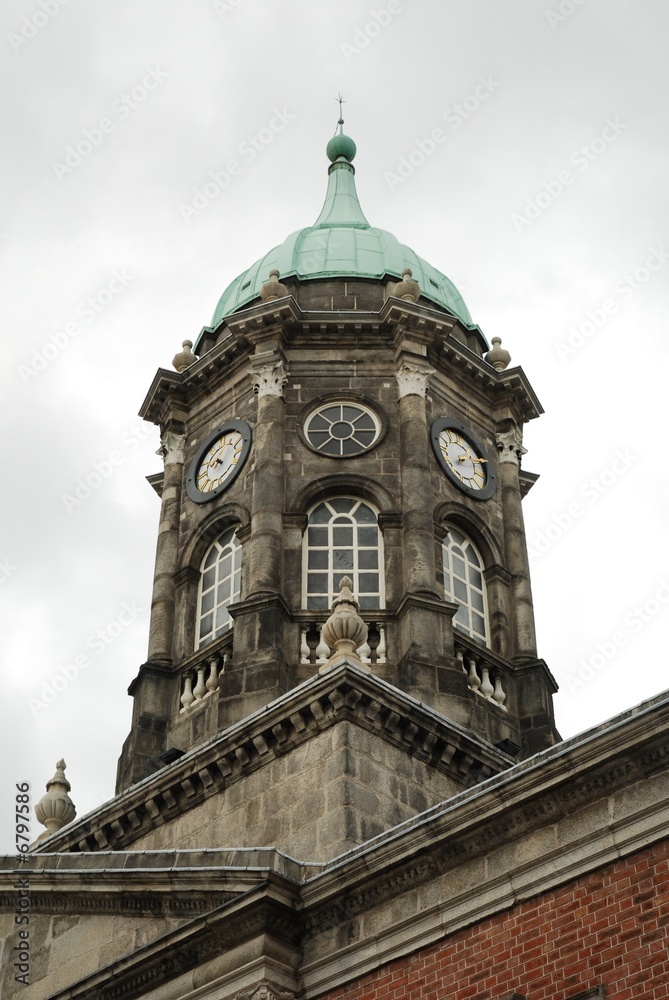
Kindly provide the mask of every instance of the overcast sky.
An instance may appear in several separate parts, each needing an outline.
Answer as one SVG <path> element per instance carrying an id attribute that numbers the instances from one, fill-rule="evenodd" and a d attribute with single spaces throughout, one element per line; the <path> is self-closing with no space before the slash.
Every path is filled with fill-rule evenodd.
<path id="1" fill-rule="evenodd" d="M 661 0 L 287 0 L 113 0 L 5 0 L 0 9 L 3 105 L 0 228 L 4 427 L 0 562 L 3 751 L 0 850 L 13 852 L 13 783 L 30 780 L 36 803 L 62 755 L 80 816 L 113 795 L 116 762 L 132 716 L 127 687 L 145 658 L 159 500 L 144 477 L 160 470 L 158 431 L 135 416 L 156 370 L 209 322 L 219 296 L 232 279 L 291 231 L 314 223 L 326 188 L 325 144 L 336 128 L 338 91 L 345 95 L 346 130 L 358 144 L 357 185 L 370 223 L 389 230 L 453 280 L 488 339 L 498 335 L 531 381 L 547 413 L 526 429 L 524 468 L 541 476 L 525 502 L 540 650 L 562 688 L 556 699 L 557 724 L 565 737 L 587 729 L 666 688 L 666 638 L 669 615 L 667 376 L 669 325 L 668 141 L 667 122 L 669 7 Z M 39 705 L 57 677 L 68 679 L 49 705 Z M 79 482 L 96 483 L 85 499 Z"/>

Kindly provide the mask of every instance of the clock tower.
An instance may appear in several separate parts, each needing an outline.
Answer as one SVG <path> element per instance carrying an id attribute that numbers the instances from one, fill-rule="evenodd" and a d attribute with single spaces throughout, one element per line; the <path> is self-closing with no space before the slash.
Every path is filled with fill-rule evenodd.
<path id="1" fill-rule="evenodd" d="M 522 369 L 509 366 L 510 357 L 494 337 L 492 350 L 451 280 L 386 231 L 368 224 L 355 187 L 355 143 L 341 131 L 326 146 L 330 162 L 325 203 L 314 225 L 294 232 L 235 279 L 223 292 L 210 324 L 173 359 L 176 371 L 158 370 L 140 414 L 160 427 L 164 472 L 149 479 L 162 498 L 148 657 L 129 689 L 134 701 L 132 728 L 119 763 L 117 791 L 121 791 L 331 669 L 334 652 L 324 627 L 344 579 L 365 634 L 346 660 L 349 667 L 443 716 L 465 742 L 452 752 L 454 787 L 465 787 L 557 741 L 551 702 L 556 683 L 537 652 L 521 500 L 536 478 L 521 467 L 523 424 L 541 414 L 540 404 Z"/>
<path id="2" fill-rule="evenodd" d="M 325 203 L 314 225 L 291 234 L 225 288 L 209 325 L 154 377 L 140 413 L 159 428 L 164 471 L 148 478 L 161 500 L 148 654 L 130 687 L 134 717 L 119 760 L 116 796 L 78 818 L 61 760 L 36 813 L 47 829 L 21 860 L 0 859 L 1 994 L 17 996 L 16 963 L 32 964 L 26 996 L 70 1000 L 311 1000 L 496 997 L 626 997 L 666 982 L 667 922 L 660 919 L 669 897 L 669 694 L 662 695 L 587 733 L 561 742 L 553 720 L 554 679 L 537 654 L 522 502 L 537 477 L 523 469 L 522 427 L 542 411 L 529 382 L 496 337 L 489 345 L 450 280 L 388 232 L 369 225 L 355 193 L 355 143 L 340 130 L 326 147 L 330 162 Z M 20 787 L 17 832 L 27 807 Z"/>

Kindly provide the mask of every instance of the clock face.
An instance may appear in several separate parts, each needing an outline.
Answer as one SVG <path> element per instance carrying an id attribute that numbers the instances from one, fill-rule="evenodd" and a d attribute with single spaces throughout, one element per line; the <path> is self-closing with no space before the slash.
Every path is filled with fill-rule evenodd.
<path id="1" fill-rule="evenodd" d="M 476 437 L 463 425 L 454 419 L 442 417 L 434 421 L 431 431 L 431 442 L 437 460 L 448 477 L 468 495 L 478 499 L 488 499 L 494 492 L 496 484 L 494 471 Z"/>
<path id="2" fill-rule="evenodd" d="M 206 439 L 191 464 L 186 484 L 188 496 L 196 502 L 204 502 L 218 495 L 230 486 L 243 466 L 249 451 L 251 440 L 251 430 L 244 421 L 230 420 Z"/>

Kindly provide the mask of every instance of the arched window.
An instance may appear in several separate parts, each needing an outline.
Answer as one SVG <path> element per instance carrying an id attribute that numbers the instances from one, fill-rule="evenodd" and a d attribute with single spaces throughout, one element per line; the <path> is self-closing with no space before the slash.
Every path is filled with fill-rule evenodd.
<path id="1" fill-rule="evenodd" d="M 361 609 L 379 609 L 384 603 L 382 545 L 376 512 L 367 504 L 354 498 L 338 497 L 318 504 L 309 514 L 304 550 L 304 596 L 306 608 L 328 610 L 339 593 L 340 580 L 347 574 L 353 581 L 352 591 Z"/>
<path id="2" fill-rule="evenodd" d="M 486 589 L 483 574 L 483 561 L 472 541 L 456 528 L 449 526 L 443 544 L 443 565 L 445 598 L 460 605 L 453 619 L 454 626 L 462 630 L 471 636 L 486 642 L 488 637 Z"/>
<path id="3" fill-rule="evenodd" d="M 210 547 L 205 554 L 201 567 L 201 574 L 198 591 L 198 623 L 196 638 L 196 648 L 202 647 L 217 638 L 232 627 L 233 621 L 227 610 L 227 606 L 239 599 L 241 590 L 241 561 L 242 551 L 234 528 L 229 528 Z"/>

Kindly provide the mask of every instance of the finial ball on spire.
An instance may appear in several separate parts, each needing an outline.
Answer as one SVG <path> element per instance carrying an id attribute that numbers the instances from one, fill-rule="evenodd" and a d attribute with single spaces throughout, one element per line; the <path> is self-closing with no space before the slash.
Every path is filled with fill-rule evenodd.
<path id="1" fill-rule="evenodd" d="M 353 160 L 356 154 L 356 144 L 351 138 L 341 133 L 334 135 L 328 143 L 326 149 L 326 153 L 331 162 L 333 162 L 343 156 L 349 163 Z"/>

